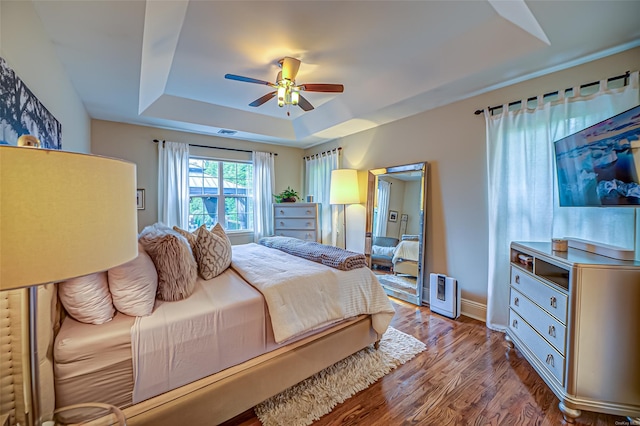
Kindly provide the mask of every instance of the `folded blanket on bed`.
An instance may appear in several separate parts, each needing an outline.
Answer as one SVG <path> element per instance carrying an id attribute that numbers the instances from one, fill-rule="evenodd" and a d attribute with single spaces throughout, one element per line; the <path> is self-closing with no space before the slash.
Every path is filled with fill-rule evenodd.
<path id="1" fill-rule="evenodd" d="M 296 256 L 338 269 L 346 271 L 367 266 L 365 255 L 340 248 L 326 245 L 310 241 L 304 241 L 296 238 L 288 237 L 276 236 L 274 237 L 264 237 L 259 240 L 259 244 L 263 245 L 270 248 L 274 248 Z"/>
<path id="2" fill-rule="evenodd" d="M 308 331 L 345 319 L 354 317 L 361 314 L 372 314 L 372 327 L 379 334 L 384 334 L 395 312 L 386 294 L 374 274 L 367 268 L 359 268 L 348 271 L 342 271 L 254 243 L 232 246 L 232 268 L 236 271 L 248 282 L 263 294 L 271 317 L 275 341 L 279 343 Z"/>

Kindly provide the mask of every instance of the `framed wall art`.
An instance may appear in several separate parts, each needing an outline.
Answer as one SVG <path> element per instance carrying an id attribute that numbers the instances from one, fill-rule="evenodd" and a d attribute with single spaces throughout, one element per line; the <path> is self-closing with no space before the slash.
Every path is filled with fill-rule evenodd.
<path id="1" fill-rule="evenodd" d="M 389 215 L 389 221 L 392 222 L 397 222 L 398 218 L 398 212 L 396 211 L 390 210 Z"/>
<path id="2" fill-rule="evenodd" d="M 145 208 L 145 190 L 143 189 L 137 189 L 136 193 L 137 207 L 138 210 L 144 210 Z"/>
<path id="3" fill-rule="evenodd" d="M 7 101 L 0 102 L 0 144 L 17 145 L 19 136 L 30 135 L 39 139 L 41 148 L 60 150 L 62 139 L 62 127 L 60 122 L 53 116 L 9 66 L 4 58 L 0 57 L 0 92 Z"/>

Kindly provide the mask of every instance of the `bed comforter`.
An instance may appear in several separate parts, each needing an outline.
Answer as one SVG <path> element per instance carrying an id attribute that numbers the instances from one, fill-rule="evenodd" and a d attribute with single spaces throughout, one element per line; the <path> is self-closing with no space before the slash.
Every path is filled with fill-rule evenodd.
<path id="1" fill-rule="evenodd" d="M 359 268 L 348 271 L 343 271 L 256 244 L 252 243 L 233 247 L 232 268 L 236 271 L 248 282 L 263 294 L 267 304 L 276 342 L 280 343 L 314 329 L 325 326 L 331 323 L 362 314 L 372 314 L 373 329 L 381 335 L 385 332 L 395 312 L 388 298 L 374 274 L 367 268 Z"/>

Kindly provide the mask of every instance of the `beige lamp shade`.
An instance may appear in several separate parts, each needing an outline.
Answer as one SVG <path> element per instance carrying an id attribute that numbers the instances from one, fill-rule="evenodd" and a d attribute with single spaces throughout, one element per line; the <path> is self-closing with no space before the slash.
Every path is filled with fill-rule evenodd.
<path id="1" fill-rule="evenodd" d="M 0 291 L 59 281 L 105 270 L 133 259 L 137 253 L 136 165 L 132 163 L 99 156 L 25 147 L 0 146 Z"/>
<path id="2" fill-rule="evenodd" d="M 353 169 L 337 169 L 331 171 L 330 198 L 330 204 L 356 204 L 360 203 L 360 198 L 358 182 L 357 170 Z"/>

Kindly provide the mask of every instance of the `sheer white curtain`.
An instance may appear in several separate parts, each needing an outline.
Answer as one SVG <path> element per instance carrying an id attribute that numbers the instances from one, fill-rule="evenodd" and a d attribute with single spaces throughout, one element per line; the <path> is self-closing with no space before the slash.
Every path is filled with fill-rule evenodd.
<path id="1" fill-rule="evenodd" d="M 272 205 L 275 186 L 275 174 L 274 159 L 273 154 L 266 152 L 253 152 L 253 162 L 254 184 L 253 190 L 254 194 L 254 241 L 256 242 L 262 237 L 274 234 L 273 219 L 273 212 Z"/>
<path id="2" fill-rule="evenodd" d="M 320 211 L 322 242 L 325 244 L 336 245 L 337 239 L 336 228 L 332 225 L 337 222 L 338 214 L 337 206 L 330 205 L 330 193 L 331 171 L 339 168 L 339 151 L 335 149 L 324 154 L 320 154 L 305 158 L 306 195 L 314 195 L 314 201 L 320 203 L 319 210 Z"/>
<path id="3" fill-rule="evenodd" d="M 386 237 L 389 209 L 390 195 L 391 183 L 383 180 L 378 180 L 378 191 L 377 195 L 378 199 L 377 216 L 375 225 L 374 236 Z"/>
<path id="4" fill-rule="evenodd" d="M 581 96 L 579 88 L 574 88 L 572 97 L 565 99 L 560 90 L 560 100 L 544 104 L 540 95 L 536 109 L 522 109 L 510 112 L 505 104 L 502 114 L 493 116 L 485 109 L 488 171 L 489 261 L 488 278 L 487 327 L 499 330 L 505 329 L 508 323 L 509 289 L 509 245 L 511 241 L 549 241 L 553 238 L 575 237 L 607 244 L 634 248 L 634 234 L 635 209 L 609 208 L 570 208 L 558 206 L 553 142 L 637 105 L 639 101 L 638 76 L 637 71 L 631 75 L 630 84 L 623 88 L 608 90 L 606 80 L 601 83 L 597 93 L 587 96 Z"/>
<path id="5" fill-rule="evenodd" d="M 159 142 L 158 147 L 158 221 L 163 223 L 170 227 L 177 226 L 183 229 L 188 229 L 189 204 L 189 147 L 187 143 L 165 142 Z"/>

